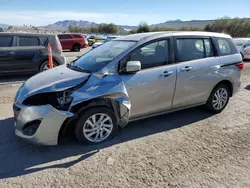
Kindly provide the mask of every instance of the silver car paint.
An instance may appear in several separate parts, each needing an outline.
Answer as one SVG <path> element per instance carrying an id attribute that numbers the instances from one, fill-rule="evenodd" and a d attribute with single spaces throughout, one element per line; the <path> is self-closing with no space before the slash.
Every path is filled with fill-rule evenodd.
<path id="1" fill-rule="evenodd" d="M 15 133 L 19 136 L 30 142 L 42 145 L 57 145 L 58 143 L 58 137 L 61 126 L 66 119 L 71 117 L 74 115 L 73 113 L 61 111 L 57 110 L 50 105 L 45 105 L 41 106 L 20 106 L 21 110 L 18 117 L 17 116 Z M 41 123 L 35 134 L 31 136 L 24 135 L 22 132 L 23 127 L 26 123 L 34 121 L 35 120 L 41 120 Z"/>
<path id="2" fill-rule="evenodd" d="M 142 116 L 148 116 L 148 115 L 171 109 L 175 89 L 176 75 L 176 65 L 166 65 L 162 66 L 149 69 L 142 70 L 135 74 L 131 74 L 123 75 L 121 77 L 126 86 L 129 98 L 132 105 L 131 110 L 131 115 L 130 119 L 136 119 Z M 165 77 L 163 75 L 166 70 L 170 73 L 169 76 Z"/>
<path id="3" fill-rule="evenodd" d="M 173 102 L 173 108 L 179 108 L 187 106 L 196 104 L 203 103 L 207 100 L 213 88 L 215 83 L 219 83 L 221 79 L 218 71 L 220 68 L 220 59 L 217 57 L 210 57 L 212 58 L 207 58 L 190 61 L 182 62 L 177 64 L 177 75 L 176 90 Z M 185 70 L 185 67 L 189 67 L 191 70 Z"/>
<path id="4" fill-rule="evenodd" d="M 222 65 L 240 61 L 242 57 L 238 54 L 230 56 L 209 58 L 158 67 L 142 70 L 134 74 L 119 75 L 117 72 L 118 68 L 118 62 L 130 52 L 139 46 L 149 41 L 156 39 L 174 36 L 196 35 L 201 36 L 215 36 L 229 38 L 231 37 L 227 35 L 201 32 L 178 32 L 174 33 L 170 32 L 160 32 L 156 33 L 149 33 L 120 37 L 119 40 L 129 40 L 138 41 L 135 45 L 118 56 L 104 68 L 96 73 L 90 74 L 73 71 L 64 66 L 58 67 L 40 74 L 32 78 L 25 83 L 17 94 L 16 104 L 19 104 L 28 97 L 40 93 L 62 91 L 88 80 L 84 85 L 73 92 L 72 95 L 74 99 L 71 104 L 70 109 L 79 104 L 98 98 L 107 98 L 119 104 L 116 109 L 116 116 L 121 119 L 118 123 L 122 126 L 126 125 L 128 121 L 154 115 L 160 113 L 190 106 L 194 106 L 205 102 L 214 86 L 222 80 L 226 79 L 232 82 L 235 92 L 239 89 L 240 83 L 240 71 L 234 66 L 219 67 Z M 37 106 L 21 107 L 21 111 L 17 118 L 17 123 L 16 134 L 21 137 L 28 139 L 32 142 L 38 142 L 47 145 L 57 144 L 56 140 L 62 124 L 68 118 L 75 115 L 66 111 L 59 111 L 48 105 L 44 106 Z M 42 124 L 38 128 L 44 131 L 37 131 L 34 137 L 28 137 L 20 133 L 25 123 L 33 120 L 38 117 L 42 120 Z M 187 65 L 193 68 L 188 72 L 182 72 L 181 69 Z M 52 133 L 47 137 L 45 133 L 51 130 L 50 125 L 53 125 Z M 162 76 L 165 71 L 172 73 L 167 76 Z"/>

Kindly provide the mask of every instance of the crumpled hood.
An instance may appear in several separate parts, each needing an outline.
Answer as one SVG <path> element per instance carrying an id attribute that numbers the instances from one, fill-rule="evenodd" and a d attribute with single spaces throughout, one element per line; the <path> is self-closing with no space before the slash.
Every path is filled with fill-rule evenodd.
<path id="1" fill-rule="evenodd" d="M 62 91 L 80 84 L 85 81 L 89 77 L 89 73 L 80 72 L 72 70 L 65 65 L 63 65 L 54 68 L 50 70 L 45 71 L 34 76 L 27 80 L 20 89 L 17 94 L 16 100 L 20 102 L 24 101 L 27 97 L 40 93 L 53 92 Z"/>

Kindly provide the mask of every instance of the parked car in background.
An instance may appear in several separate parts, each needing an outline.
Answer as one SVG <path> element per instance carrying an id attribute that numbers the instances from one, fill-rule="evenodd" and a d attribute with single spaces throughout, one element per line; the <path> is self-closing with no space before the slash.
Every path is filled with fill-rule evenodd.
<path id="1" fill-rule="evenodd" d="M 87 47 L 86 40 L 85 42 L 85 37 L 81 34 L 74 34 L 68 33 L 70 34 L 59 34 L 58 37 L 60 40 L 63 50 L 70 49 L 68 50 L 75 51 L 80 51 L 80 49 L 85 48 Z"/>
<path id="2" fill-rule="evenodd" d="M 250 60 L 250 38 L 234 38 L 233 40 L 237 48 L 241 54 L 243 58 L 243 59 Z"/>
<path id="3" fill-rule="evenodd" d="M 111 40 L 113 40 L 119 37 L 117 36 L 108 36 L 105 41 L 105 43 Z"/>
<path id="4" fill-rule="evenodd" d="M 0 75 L 8 74 L 10 75 L 14 73 L 34 73 L 41 72 L 48 69 L 48 51 L 47 47 L 49 42 L 51 44 L 53 59 L 54 67 L 65 63 L 65 58 L 63 54 L 61 45 L 57 35 L 41 34 L 16 33 L 0 33 Z"/>
<path id="5" fill-rule="evenodd" d="M 103 38 L 98 38 L 97 37 L 96 42 L 94 42 L 93 46 L 92 44 L 92 49 L 93 49 L 101 45 L 105 42 L 105 39 Z"/>
<path id="6" fill-rule="evenodd" d="M 0 27 L 0 32 L 5 32 L 4 28 Z"/>
<path id="7" fill-rule="evenodd" d="M 92 50 L 93 49 L 103 44 L 104 43 L 105 43 L 118 37 L 116 36 L 108 36 L 107 38 L 94 43 L 92 46 Z"/>
<path id="8" fill-rule="evenodd" d="M 95 41 L 96 43 L 95 39 L 97 38 L 93 35 L 89 35 L 91 36 L 88 36 L 87 41 L 88 39 L 88 45 L 91 46 L 92 46 Z"/>
<path id="9" fill-rule="evenodd" d="M 84 35 L 83 34 L 86 45 L 86 46 L 90 45 L 88 43 L 87 37 L 88 36 Z"/>
<path id="10" fill-rule="evenodd" d="M 230 98 L 239 91 L 241 72 L 244 66 L 241 56 L 234 45 L 231 36 L 219 33 L 197 32 L 157 32 L 155 33 L 146 33 L 124 36 L 106 43 L 87 53 L 72 63 L 46 71 L 29 79 L 18 91 L 15 100 L 14 109 L 15 129 L 16 135 L 36 144 L 49 145 L 56 145 L 62 133 L 70 129 L 74 129 L 77 140 L 81 143 L 89 143 L 94 144 L 102 142 L 116 135 L 120 126 L 124 127 L 128 122 L 161 114 L 201 105 L 205 105 L 211 112 L 220 113 L 226 107 Z M 38 86 L 36 80 L 42 80 Z"/>

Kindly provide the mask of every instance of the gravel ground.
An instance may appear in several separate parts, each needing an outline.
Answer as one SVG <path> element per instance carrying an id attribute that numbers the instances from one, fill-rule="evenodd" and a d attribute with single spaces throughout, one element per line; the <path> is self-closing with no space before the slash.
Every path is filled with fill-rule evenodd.
<path id="1" fill-rule="evenodd" d="M 200 107 L 160 116 L 129 124 L 115 139 L 97 146 L 81 146 L 72 138 L 55 147 L 44 147 L 32 145 L 14 136 L 13 115 L 11 107 L 15 93 L 19 85 L 0 85 L 0 187 L 97 187 L 124 187 L 129 188 L 144 187 L 216 187 L 220 188 L 227 187 L 250 187 L 250 71 L 250 64 L 247 64 L 243 72 L 241 92 L 232 98 L 228 106 L 221 114 L 215 115 L 209 113 Z"/>

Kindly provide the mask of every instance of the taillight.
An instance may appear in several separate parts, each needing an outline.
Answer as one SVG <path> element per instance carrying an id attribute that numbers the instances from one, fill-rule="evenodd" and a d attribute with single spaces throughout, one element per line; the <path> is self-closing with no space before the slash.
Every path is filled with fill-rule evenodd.
<path id="1" fill-rule="evenodd" d="M 235 64 L 235 66 L 239 68 L 241 71 L 244 67 L 244 62 L 239 63 Z"/>

